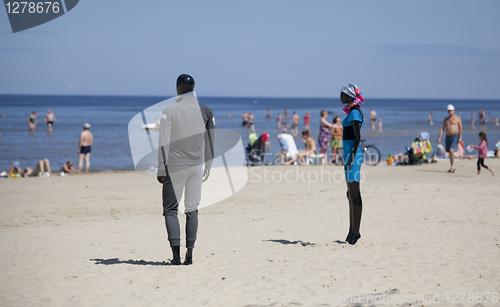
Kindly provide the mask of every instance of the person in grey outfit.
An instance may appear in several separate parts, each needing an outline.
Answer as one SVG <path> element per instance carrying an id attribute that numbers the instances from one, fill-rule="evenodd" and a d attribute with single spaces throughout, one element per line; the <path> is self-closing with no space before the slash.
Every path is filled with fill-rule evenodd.
<path id="1" fill-rule="evenodd" d="M 184 193 L 185 198 L 186 232 L 186 245 L 187 251 L 183 265 L 190 265 L 193 261 L 193 250 L 196 239 L 198 224 L 198 207 L 200 203 L 202 182 L 208 179 L 214 154 L 214 133 L 215 121 L 212 109 L 198 102 L 194 90 L 194 80 L 190 75 L 182 74 L 177 78 L 177 103 L 166 107 L 162 112 L 160 124 L 158 154 L 158 168 L 157 179 L 163 186 L 162 194 L 163 202 L 163 213 L 165 220 L 168 238 L 173 255 L 171 265 L 181 265 L 180 250 L 181 243 L 179 222 L 177 214 L 179 202 Z M 205 168 L 203 171 L 203 163 L 205 163 Z"/>

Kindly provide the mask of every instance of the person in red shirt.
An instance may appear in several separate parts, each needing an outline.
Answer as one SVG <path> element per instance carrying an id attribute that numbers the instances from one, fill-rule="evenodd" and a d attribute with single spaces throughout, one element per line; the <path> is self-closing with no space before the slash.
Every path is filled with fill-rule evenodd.
<path id="1" fill-rule="evenodd" d="M 494 177 L 494 170 L 485 165 L 484 164 L 484 160 L 487 156 L 487 137 L 485 133 L 480 131 L 479 136 L 480 141 L 481 139 L 480 145 L 476 146 L 477 145 L 472 145 L 471 144 L 472 148 L 479 150 L 478 157 L 477 168 L 478 170 L 477 177 L 480 177 L 481 166 L 485 168 L 491 172 Z"/>
<path id="2" fill-rule="evenodd" d="M 310 130 L 310 116 L 309 112 L 306 112 L 306 115 L 304 117 L 304 121 L 305 129 L 303 130 L 308 131 Z"/>

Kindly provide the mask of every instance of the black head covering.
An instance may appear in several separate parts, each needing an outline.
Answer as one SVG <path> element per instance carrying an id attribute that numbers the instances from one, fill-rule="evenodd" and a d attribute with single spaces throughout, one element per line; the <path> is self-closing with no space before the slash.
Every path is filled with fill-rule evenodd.
<path id="1" fill-rule="evenodd" d="M 178 94 L 183 94 L 194 91 L 195 82 L 193 77 L 187 74 L 182 74 L 177 78 L 177 82 L 176 82 Z"/>
<path id="2" fill-rule="evenodd" d="M 183 84 L 193 84 L 193 86 L 195 82 L 193 77 L 187 74 L 181 74 L 177 79 L 176 85 Z"/>

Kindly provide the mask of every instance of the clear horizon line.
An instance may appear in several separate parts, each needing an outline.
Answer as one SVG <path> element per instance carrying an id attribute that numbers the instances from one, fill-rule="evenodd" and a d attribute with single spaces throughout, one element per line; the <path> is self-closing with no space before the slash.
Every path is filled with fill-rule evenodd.
<path id="1" fill-rule="evenodd" d="M 170 98 L 178 95 L 167 95 L 163 96 L 159 95 L 130 95 L 96 94 L 30 94 L 8 93 L 0 93 L 0 96 L 58 96 L 79 97 L 83 96 L 94 97 L 158 97 L 168 97 Z M 238 98 L 261 99 L 277 98 L 284 99 L 338 99 L 331 97 L 321 97 L 299 96 L 235 96 L 231 95 L 225 96 L 201 95 L 197 95 L 198 97 L 209 98 Z M 441 100 L 448 101 L 465 100 L 496 101 L 500 101 L 500 99 L 482 98 L 414 98 L 404 98 L 398 97 L 394 98 L 380 97 L 371 97 L 367 99 L 384 100 Z"/>

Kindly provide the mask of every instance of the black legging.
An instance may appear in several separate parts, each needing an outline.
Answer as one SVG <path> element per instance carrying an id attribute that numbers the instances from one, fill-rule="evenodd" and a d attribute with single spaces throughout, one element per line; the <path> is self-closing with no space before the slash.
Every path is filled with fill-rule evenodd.
<path id="1" fill-rule="evenodd" d="M 489 169 L 488 166 L 484 165 L 484 158 L 478 158 L 477 167 L 478 171 L 480 171 L 480 168 L 481 166 L 487 169 Z"/>

